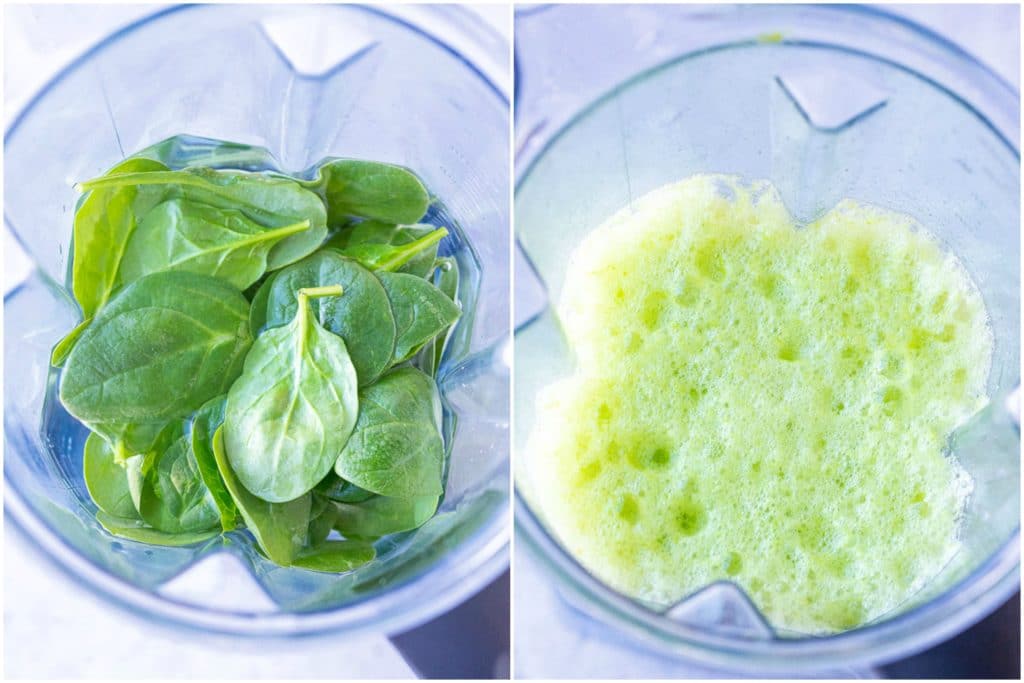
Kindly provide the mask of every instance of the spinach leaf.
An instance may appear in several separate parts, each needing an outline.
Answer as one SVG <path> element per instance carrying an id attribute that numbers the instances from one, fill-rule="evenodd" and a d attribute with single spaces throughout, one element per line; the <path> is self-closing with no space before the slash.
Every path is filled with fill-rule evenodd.
<path id="1" fill-rule="evenodd" d="M 224 423 L 226 396 L 219 396 L 206 403 L 192 416 L 189 428 L 189 436 L 192 450 L 202 480 L 210 492 L 219 512 L 223 531 L 231 531 L 239 526 L 239 512 L 221 477 L 213 452 L 213 434 Z"/>
<path id="2" fill-rule="evenodd" d="M 265 168 L 274 162 L 272 155 L 264 148 L 246 144 L 188 135 L 175 135 L 136 152 L 132 157 L 144 157 L 168 163 L 172 162 L 180 167 L 198 167 L 246 169 L 251 168 Z"/>
<path id="3" fill-rule="evenodd" d="M 370 220 L 356 224 L 350 228 L 341 230 L 326 242 L 325 246 L 344 252 L 346 248 L 362 244 L 373 244 L 393 246 L 407 245 L 430 234 L 435 230 L 434 226 L 426 224 L 406 225 L 397 225 Z M 437 253 L 437 243 L 433 243 L 414 255 L 396 270 L 421 277 L 427 278 L 433 269 Z"/>
<path id="4" fill-rule="evenodd" d="M 146 526 L 142 521 L 135 519 L 125 519 L 110 515 L 101 510 L 97 512 L 96 518 L 102 527 L 115 536 L 138 542 L 156 545 L 176 547 L 192 545 L 212 539 L 219 535 L 220 530 L 211 530 L 199 532 L 180 533 L 167 533 Z"/>
<path id="5" fill-rule="evenodd" d="M 175 427 L 174 421 L 153 423 L 99 423 L 94 425 L 95 433 L 102 437 L 113 448 L 114 460 L 119 464 L 124 464 L 130 456 L 143 455 L 154 452 L 161 452 L 168 447 L 175 437 L 174 431 Z"/>
<path id="6" fill-rule="evenodd" d="M 83 473 L 88 492 L 99 509 L 113 516 L 131 519 L 139 516 L 128 485 L 128 476 L 124 466 L 115 462 L 113 451 L 104 439 L 97 434 L 91 432 L 85 443 L 83 457 Z"/>
<path id="7" fill-rule="evenodd" d="M 68 355 L 59 388 L 60 399 L 67 411 L 87 425 L 100 432 L 100 425 L 123 425 L 138 422 L 156 423 L 186 416 L 211 398 L 225 391 L 238 375 L 252 340 L 248 330 L 248 303 L 237 290 L 221 280 L 185 272 L 167 271 L 149 275 L 129 285 L 104 307 Z"/>
<path id="8" fill-rule="evenodd" d="M 152 465 L 152 459 L 143 454 L 139 454 L 128 457 L 125 461 L 124 466 L 129 491 L 136 513 L 133 517 L 138 517 L 138 511 L 141 506 L 141 495 L 147 469 L 147 459 Z"/>
<path id="9" fill-rule="evenodd" d="M 328 209 L 328 222 L 332 225 L 337 225 L 351 216 L 373 219 L 390 223 L 414 223 L 424 215 L 429 207 L 430 198 L 425 187 L 416 175 L 402 167 L 384 163 L 351 159 L 334 159 L 320 166 L 316 179 L 303 183 L 322 197 Z"/>
<path id="10" fill-rule="evenodd" d="M 343 339 L 325 330 L 311 313 L 309 300 L 325 297 L 340 297 L 344 291 L 341 284 L 323 287 L 298 289 L 298 311 L 289 325 L 266 331 L 257 339 L 247 357 L 243 373 L 230 389 L 227 396 L 224 439 L 228 460 L 243 486 L 258 497 L 271 502 L 290 501 L 311 490 L 328 473 L 352 430 L 358 411 L 357 375 Z"/>
<path id="11" fill-rule="evenodd" d="M 248 528 L 267 557 L 279 565 L 288 566 L 306 544 L 311 508 L 311 494 L 306 494 L 285 503 L 273 503 L 262 500 L 245 489 L 235 476 L 224 450 L 223 425 L 213 435 L 213 452 L 221 476 Z"/>
<path id="12" fill-rule="evenodd" d="M 139 513 L 143 520 L 157 530 L 175 534 L 202 532 L 215 527 L 219 528 L 220 517 L 218 508 L 199 471 L 189 438 L 179 426 L 179 433 L 168 449 L 156 456 L 154 464 L 145 475 L 140 498 Z"/>
<path id="13" fill-rule="evenodd" d="M 327 236 L 325 208 L 318 196 L 295 181 L 286 177 L 236 171 L 219 171 L 203 168 L 190 168 L 179 171 L 159 171 L 147 173 L 126 173 L 105 176 L 80 184 L 83 190 L 114 189 L 128 186 L 161 188 L 164 194 L 161 198 L 184 198 L 195 204 L 203 204 L 215 208 L 241 211 L 251 220 L 267 228 L 281 228 L 309 220 L 309 228 L 283 238 L 271 248 L 267 257 L 267 269 L 274 270 L 300 259 L 316 250 Z"/>
<path id="14" fill-rule="evenodd" d="M 403 273 L 380 272 L 376 274 L 386 290 L 395 317 L 397 337 L 392 363 L 397 364 L 413 357 L 425 344 L 450 327 L 460 316 L 460 308 L 434 285 L 419 277 Z"/>
<path id="15" fill-rule="evenodd" d="M 444 257 L 437 260 L 434 265 L 437 274 L 436 279 L 436 286 L 450 299 L 459 305 L 458 294 L 460 276 L 457 263 L 453 257 Z M 451 327 L 426 344 L 420 354 L 418 366 L 431 377 L 436 377 L 447 341 L 451 332 Z"/>
<path id="16" fill-rule="evenodd" d="M 313 547 L 324 542 L 332 531 L 337 514 L 335 507 L 330 500 L 314 491 L 312 498 L 310 519 L 307 537 L 307 547 Z"/>
<path id="17" fill-rule="evenodd" d="M 276 274 L 268 288 L 264 313 L 251 312 L 250 327 L 275 328 L 293 321 L 299 308 L 297 294 L 300 289 L 339 285 L 344 289 L 344 296 L 311 301 L 312 310 L 322 327 L 343 339 L 361 385 L 372 383 L 390 365 L 395 343 L 395 322 L 386 291 L 374 275 L 356 262 L 331 251 L 320 251 Z M 257 293 L 256 301 L 264 300 L 263 293 Z"/>
<path id="18" fill-rule="evenodd" d="M 352 570 L 368 563 L 374 559 L 376 553 L 374 548 L 371 544 L 357 541 L 345 540 L 330 540 L 317 545 L 305 551 L 292 561 L 292 566 L 320 572 L 340 573 Z"/>
<path id="19" fill-rule="evenodd" d="M 308 219 L 278 228 L 267 228 L 251 220 L 239 210 L 217 208 L 174 197 L 161 203 L 148 212 L 128 239 L 118 278 L 120 284 L 127 284 L 147 274 L 163 270 L 183 270 L 220 278 L 240 289 L 245 289 L 258 280 L 266 271 L 268 255 L 272 248 L 286 238 L 310 229 L 311 225 Z"/>
<path id="20" fill-rule="evenodd" d="M 86 330 L 92 321 L 91 317 L 83 320 L 77 325 L 56 344 L 51 353 L 50 365 L 54 367 L 61 367 L 64 363 L 68 355 L 81 334 Z"/>
<path id="21" fill-rule="evenodd" d="M 376 496 L 373 492 L 367 491 L 339 477 L 332 471 L 314 490 L 321 496 L 334 502 L 349 503 L 359 503 Z"/>
<path id="22" fill-rule="evenodd" d="M 117 276 L 128 240 L 137 227 L 139 218 L 162 199 L 162 188 L 141 187 L 131 184 L 117 184 L 91 190 L 76 210 L 73 230 L 72 289 L 86 320 L 92 318 L 111 296 L 117 284 Z M 163 164 L 147 159 L 129 159 L 113 167 L 103 178 L 135 177 L 169 170 Z"/>
<path id="23" fill-rule="evenodd" d="M 447 229 L 442 227 L 432 231 L 423 236 L 403 244 L 365 243 L 351 244 L 342 248 L 335 248 L 340 253 L 357 261 L 370 270 L 379 271 L 395 271 L 425 254 L 436 254 L 438 243 L 448 234 Z"/>
<path id="24" fill-rule="evenodd" d="M 436 511 L 440 499 L 436 496 L 426 496 L 407 499 L 379 496 L 358 504 L 336 504 L 336 517 L 334 528 L 347 538 L 356 539 L 371 539 L 420 527 L 430 519 Z"/>
<path id="25" fill-rule="evenodd" d="M 359 413 L 355 428 L 337 459 L 334 471 L 341 477 L 364 489 L 386 496 L 402 498 L 438 496 L 442 493 L 443 443 L 440 433 L 441 407 L 437 389 L 432 379 L 415 368 L 405 367 L 390 371 L 376 383 L 359 392 Z"/>
<path id="26" fill-rule="evenodd" d="M 250 332 L 254 339 L 258 337 L 267 326 L 268 304 L 274 281 L 281 271 L 275 271 L 267 276 L 260 287 L 256 291 L 251 300 L 249 323 Z"/>

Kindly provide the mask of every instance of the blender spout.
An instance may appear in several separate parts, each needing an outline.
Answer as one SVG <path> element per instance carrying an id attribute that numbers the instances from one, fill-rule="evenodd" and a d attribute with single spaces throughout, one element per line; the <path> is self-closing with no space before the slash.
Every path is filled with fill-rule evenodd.
<path id="1" fill-rule="evenodd" d="M 753 639 L 770 639 L 774 637 L 774 631 L 744 591 L 737 584 L 727 581 L 718 581 L 703 588 L 680 601 L 666 610 L 663 615 L 669 619 L 692 626 L 701 627 L 722 635 L 737 636 Z"/>

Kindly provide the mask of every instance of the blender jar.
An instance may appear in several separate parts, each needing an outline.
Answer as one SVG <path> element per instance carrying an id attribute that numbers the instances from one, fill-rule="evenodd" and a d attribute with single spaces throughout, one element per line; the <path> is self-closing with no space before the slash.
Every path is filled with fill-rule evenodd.
<path id="1" fill-rule="evenodd" d="M 5 509 L 19 529 L 74 580 L 134 612 L 177 625 L 226 634 L 273 636 L 408 629 L 451 607 L 492 581 L 508 563 L 508 365 L 502 354 L 508 343 L 508 104 L 505 86 L 507 44 L 470 14 L 458 8 L 409 6 L 387 9 L 353 6 L 181 6 L 155 14 L 114 34 L 61 72 L 32 100 L 6 133 L 5 223 L 35 266 L 29 278 L 6 297 L 5 374 Z M 86 432 L 55 400 L 56 373 L 49 368 L 49 350 L 80 317 L 66 285 L 76 182 L 100 175 L 124 156 L 156 144 L 153 153 L 174 168 L 196 163 L 253 170 L 274 169 L 301 174 L 329 155 L 399 163 L 416 171 L 439 201 L 427 219 L 450 228 L 440 250 L 457 258 L 462 279 L 458 295 L 464 311 L 450 340 L 437 378 L 445 406 L 444 431 L 449 456 L 447 492 L 436 516 L 420 529 L 379 540 L 377 561 L 344 575 L 331 575 L 277 566 L 262 557 L 240 531 L 189 549 L 156 547 L 114 538 L 99 527 L 82 476 L 81 451 Z M 259 586 L 267 599 L 212 599 L 201 578 L 189 579 L 196 564 L 222 552 L 238 560 L 217 566 Z"/>
<path id="2" fill-rule="evenodd" d="M 963 630 L 1006 599 L 1019 587 L 1019 426 L 1011 395 L 1019 383 L 1019 94 L 969 55 L 934 34 L 884 12 L 852 6 L 650 6 L 528 7 L 517 12 L 516 362 L 514 435 L 517 532 L 571 604 L 613 633 L 627 633 L 641 646 L 711 667 L 762 672 L 816 671 L 893 659 L 924 648 Z M 527 438 L 534 422 L 535 396 L 544 385 L 571 372 L 573 363 L 553 305 L 559 300 L 569 253 L 586 233 L 631 200 L 660 186 L 696 173 L 724 173 L 772 181 L 797 221 L 813 221 L 845 196 L 912 215 L 959 258 L 981 291 L 990 316 L 995 349 L 987 388 L 991 403 L 951 437 L 950 450 L 975 481 L 962 526 L 963 548 L 953 561 L 901 610 L 858 628 L 831 636 L 813 637 L 773 629 L 737 585 L 718 581 L 668 609 L 645 606 L 604 586 L 565 551 L 533 502 Z"/>

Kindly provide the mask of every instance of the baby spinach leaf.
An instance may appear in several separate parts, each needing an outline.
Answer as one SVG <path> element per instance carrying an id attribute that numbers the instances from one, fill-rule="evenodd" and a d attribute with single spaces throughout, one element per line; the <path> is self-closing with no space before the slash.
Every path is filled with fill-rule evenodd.
<path id="1" fill-rule="evenodd" d="M 443 443 L 439 430 L 441 415 L 440 399 L 432 379 L 415 368 L 404 367 L 389 372 L 376 383 L 359 391 L 359 416 L 351 436 L 337 459 L 335 471 L 340 477 L 364 489 L 386 496 L 405 498 L 439 496 L 442 492 L 441 480 L 444 454 Z"/>
<path id="2" fill-rule="evenodd" d="M 251 300 L 249 324 L 251 334 L 255 339 L 267 326 L 268 304 L 271 292 L 273 291 L 273 282 L 281 271 L 275 271 L 267 276 L 260 287 L 256 291 Z"/>
<path id="3" fill-rule="evenodd" d="M 133 517 L 139 517 L 138 511 L 141 506 L 141 495 L 147 468 L 147 456 L 139 454 L 128 457 L 125 461 L 124 465 L 129 491 L 136 513 Z M 152 458 L 149 458 L 149 464 L 152 465 Z"/>
<path id="4" fill-rule="evenodd" d="M 145 455 L 152 452 L 161 452 L 167 448 L 175 437 L 174 431 L 175 427 L 174 421 L 154 423 L 99 423 L 95 425 L 95 433 L 102 437 L 109 444 L 113 451 L 115 462 L 122 465 L 130 457 L 136 455 Z"/>
<path id="5" fill-rule="evenodd" d="M 427 224 L 405 225 L 397 225 L 370 220 L 356 224 L 350 228 L 339 231 L 325 243 L 325 246 L 342 251 L 349 247 L 362 244 L 373 244 L 393 246 L 407 245 L 432 233 L 436 227 Z M 433 268 L 437 253 L 437 243 L 433 243 L 414 255 L 396 270 L 425 278 L 429 275 Z"/>
<path id="6" fill-rule="evenodd" d="M 127 284 L 147 274 L 163 270 L 183 270 L 220 278 L 240 289 L 246 289 L 266 272 L 268 255 L 272 248 L 286 238 L 310 229 L 311 225 L 308 219 L 277 228 L 267 228 L 251 220 L 239 210 L 218 208 L 173 197 L 161 203 L 148 212 L 128 239 L 118 278 L 120 284 Z"/>
<path id="7" fill-rule="evenodd" d="M 367 491 L 339 477 L 332 471 L 315 489 L 318 494 L 332 501 L 344 503 L 359 503 L 376 496 L 373 492 Z"/>
<path id="8" fill-rule="evenodd" d="M 372 561 L 376 555 L 374 547 L 369 543 L 347 540 L 330 540 L 317 545 L 305 551 L 292 561 L 293 566 L 315 571 L 333 573 L 340 573 L 353 570 Z"/>
<path id="9" fill-rule="evenodd" d="M 132 157 L 143 157 L 174 164 L 180 167 L 200 167 L 243 169 L 256 168 L 265 168 L 274 162 L 272 155 L 264 148 L 246 144 L 188 135 L 176 135 L 160 141 L 135 153 Z"/>
<path id="10" fill-rule="evenodd" d="M 145 475 L 140 498 L 139 511 L 141 518 L 155 529 L 173 534 L 201 532 L 220 526 L 219 510 L 199 471 L 189 438 L 179 426 L 178 436 L 165 451 L 157 455 L 153 465 Z"/>
<path id="11" fill-rule="evenodd" d="M 282 566 L 288 566 L 306 544 L 311 508 L 311 494 L 306 494 L 285 503 L 273 503 L 262 500 L 245 489 L 235 476 L 224 450 L 223 425 L 214 432 L 213 452 L 221 476 L 249 530 L 269 559 Z"/>
<path id="12" fill-rule="evenodd" d="M 458 305 L 459 271 L 457 263 L 453 257 L 444 257 L 435 261 L 434 267 L 436 271 L 436 285 L 447 297 Z M 444 349 L 451 332 L 451 327 L 426 344 L 420 354 L 418 366 L 426 373 L 432 377 L 436 377 L 441 361 Z"/>
<path id="13" fill-rule="evenodd" d="M 139 218 L 163 199 L 163 189 L 126 184 L 115 184 L 93 189 L 84 198 L 75 213 L 73 236 L 72 275 L 72 289 L 86 320 L 95 315 L 111 296 L 117 284 L 117 276 L 128 240 L 137 227 Z M 169 170 L 163 164 L 147 159 L 129 159 L 113 167 L 103 178 L 137 177 Z"/>
<path id="14" fill-rule="evenodd" d="M 83 457 L 83 472 L 87 489 L 92 499 L 99 508 L 110 515 L 129 519 L 138 517 L 138 513 L 129 488 L 127 473 L 124 466 L 115 462 L 113 451 L 104 439 L 95 433 L 90 433 L 85 443 Z"/>
<path id="15" fill-rule="evenodd" d="M 140 422 L 156 423 L 185 416 L 216 395 L 223 393 L 239 374 L 251 341 L 248 326 L 248 302 L 228 283 L 209 277 L 174 270 L 149 275 L 129 285 L 104 307 L 68 355 L 59 388 L 60 401 L 71 414 L 95 430 L 103 432 L 102 425 L 122 425 Z"/>
<path id="16" fill-rule="evenodd" d="M 432 231 L 421 237 L 404 244 L 361 243 L 351 244 L 343 248 L 337 249 L 342 254 L 357 261 L 371 270 L 378 271 L 395 271 L 422 255 L 436 253 L 438 243 L 448 234 L 447 229 L 442 227 Z"/>
<path id="17" fill-rule="evenodd" d="M 50 365 L 54 367 L 61 367 L 64 363 L 68 355 L 79 337 L 92 322 L 91 317 L 83 320 L 77 325 L 55 345 L 51 353 Z"/>
<path id="18" fill-rule="evenodd" d="M 244 487 L 258 497 L 271 502 L 290 501 L 311 490 L 328 473 L 352 430 L 358 411 L 358 395 L 356 371 L 342 338 L 325 330 L 310 309 L 309 299 L 343 296 L 342 285 L 300 289 L 297 294 L 298 309 L 291 323 L 265 332 L 257 339 L 247 357 L 243 373 L 228 392 L 224 430 L 226 452 L 233 470 Z"/>
<path id="19" fill-rule="evenodd" d="M 436 496 L 426 496 L 407 499 L 379 496 L 358 504 L 336 504 L 336 518 L 334 526 L 344 537 L 354 539 L 375 539 L 386 535 L 414 529 L 420 527 L 430 519 L 436 511 L 440 499 Z"/>
<path id="20" fill-rule="evenodd" d="M 320 166 L 316 179 L 303 183 L 322 197 L 327 206 L 329 223 L 336 226 L 352 215 L 391 223 L 415 223 L 426 213 L 430 203 L 430 198 L 425 187 L 416 175 L 402 167 L 384 163 L 351 159 L 334 159 Z"/>
<path id="21" fill-rule="evenodd" d="M 226 396 L 219 396 L 207 402 L 192 416 L 189 428 L 189 436 L 192 450 L 202 480 L 210 492 L 219 512 L 223 531 L 231 531 L 239 526 L 239 512 L 221 477 L 213 452 L 213 434 L 224 423 Z"/>
<path id="22" fill-rule="evenodd" d="M 162 188 L 163 198 L 184 198 L 195 204 L 203 204 L 215 208 L 241 211 L 251 220 L 267 228 L 281 228 L 309 220 L 309 228 L 283 238 L 271 248 L 267 257 L 267 267 L 271 270 L 278 269 L 311 253 L 323 242 L 327 234 L 325 207 L 319 197 L 295 181 L 286 177 L 238 171 L 220 171 L 203 168 L 190 168 L 179 171 L 161 171 L 146 173 L 126 173 L 104 176 L 81 184 L 81 189 L 94 190 L 136 186 L 140 188 L 151 187 Z"/>
<path id="23" fill-rule="evenodd" d="M 412 357 L 428 342 L 451 326 L 460 316 L 460 308 L 433 284 L 419 277 L 403 273 L 378 272 L 378 276 L 388 295 L 396 323 L 397 338 L 392 363 L 398 364 Z"/>
<path id="24" fill-rule="evenodd" d="M 310 520 L 307 538 L 307 546 L 313 547 L 325 541 L 332 530 L 336 519 L 336 512 L 335 507 L 331 501 L 314 490 L 312 497 Z"/>
<path id="25" fill-rule="evenodd" d="M 298 309 L 297 293 L 303 288 L 341 285 L 345 296 L 310 301 L 310 307 L 322 327 L 343 339 L 361 385 L 372 383 L 390 365 L 395 342 L 395 322 L 386 291 L 374 275 L 356 262 L 331 251 L 321 251 L 277 273 L 268 287 L 264 314 L 253 312 L 250 316 L 250 327 L 258 325 L 263 329 L 280 327 L 294 320 Z M 256 301 L 264 300 L 263 293 L 257 293 Z"/>
<path id="26" fill-rule="evenodd" d="M 133 541 L 155 545 L 178 547 L 192 545 L 212 539 L 220 534 L 219 529 L 198 532 L 180 533 L 167 533 L 146 526 L 142 521 L 135 519 L 126 519 L 110 515 L 101 510 L 97 512 L 96 518 L 103 528 L 113 535 Z"/>

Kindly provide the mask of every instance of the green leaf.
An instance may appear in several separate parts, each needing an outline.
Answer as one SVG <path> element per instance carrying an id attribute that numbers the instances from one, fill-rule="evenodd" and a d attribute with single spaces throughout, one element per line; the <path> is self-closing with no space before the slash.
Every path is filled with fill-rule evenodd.
<path id="1" fill-rule="evenodd" d="M 273 290 L 273 282 L 281 271 L 276 271 L 268 275 L 260 287 L 256 291 L 251 300 L 249 324 L 251 334 L 254 338 L 258 337 L 267 326 L 268 304 L 271 293 Z"/>
<path id="2" fill-rule="evenodd" d="M 436 496 L 427 496 L 407 499 L 379 496 L 358 504 L 335 504 L 336 510 L 334 528 L 347 538 L 358 539 L 375 539 L 386 535 L 419 528 L 435 514 L 440 499 Z"/>
<path id="3" fill-rule="evenodd" d="M 315 179 L 304 184 L 322 197 L 327 206 L 328 220 L 331 225 L 337 225 L 351 216 L 361 217 L 396 224 L 417 222 L 426 212 L 430 203 L 430 197 L 425 187 L 416 175 L 403 167 L 377 162 L 349 159 L 336 159 L 321 166 Z"/>
<path id="4" fill-rule="evenodd" d="M 155 423 L 99 423 L 94 426 L 94 432 L 106 440 L 113 452 L 115 462 L 123 464 L 134 455 L 146 455 L 153 452 L 163 452 L 175 438 L 175 420 Z"/>
<path id="5" fill-rule="evenodd" d="M 434 285 L 419 277 L 403 273 L 381 272 L 377 274 L 386 291 L 395 317 L 397 337 L 392 363 L 398 364 L 414 356 L 424 345 L 449 328 L 458 318 L 461 312 L 458 306 Z"/>
<path id="6" fill-rule="evenodd" d="M 375 549 L 371 544 L 357 541 L 332 540 L 324 542 L 304 552 L 292 561 L 292 566 L 320 572 L 339 573 L 350 571 L 373 560 L 375 556 Z"/>
<path id="7" fill-rule="evenodd" d="M 437 273 L 436 280 L 436 286 L 452 301 L 458 303 L 458 295 L 460 276 L 458 265 L 453 257 L 444 257 L 435 261 L 434 267 Z M 420 354 L 418 366 L 431 377 L 435 377 L 440 366 L 444 350 L 452 329 L 451 327 L 426 344 Z"/>
<path id="8" fill-rule="evenodd" d="M 138 511 L 141 506 L 141 494 L 145 479 L 145 475 L 147 468 L 147 456 L 139 454 L 127 458 L 124 463 L 124 467 L 130 494 L 136 513 L 133 517 L 138 517 Z M 150 458 L 150 465 L 153 458 Z"/>
<path id="9" fill-rule="evenodd" d="M 318 494 L 332 501 L 344 503 L 359 503 L 376 496 L 373 492 L 367 491 L 339 477 L 332 471 L 315 489 Z"/>
<path id="10" fill-rule="evenodd" d="M 215 527 L 220 528 L 220 517 L 218 508 L 199 471 L 189 437 L 179 425 L 177 437 L 165 451 L 156 455 L 152 467 L 146 472 L 140 497 L 139 512 L 143 520 L 153 528 L 169 533 L 186 533 L 203 532 Z"/>
<path id="11" fill-rule="evenodd" d="M 448 233 L 447 229 L 442 227 L 432 231 L 423 236 L 406 243 L 396 245 L 376 243 L 358 243 L 335 249 L 344 255 L 357 261 L 368 269 L 376 271 L 396 271 L 424 255 L 436 254 L 438 244 Z"/>
<path id="12" fill-rule="evenodd" d="M 313 312 L 322 327 L 343 339 L 361 385 L 372 383 L 390 365 L 395 341 L 395 322 L 386 291 L 378 279 L 369 271 L 354 261 L 331 251 L 321 251 L 281 271 L 268 283 L 266 295 L 258 291 L 253 304 L 266 310 L 262 313 L 253 311 L 250 316 L 250 326 L 265 330 L 288 324 L 295 319 L 298 308 L 298 293 L 300 289 L 340 285 L 344 290 L 344 296 L 315 300 L 310 303 Z"/>
<path id="13" fill-rule="evenodd" d="M 428 224 L 398 225 L 369 220 L 341 230 L 326 242 L 324 246 L 336 249 L 343 252 L 347 248 L 363 244 L 372 244 L 392 246 L 400 246 L 407 245 L 427 236 L 436 230 L 434 226 Z M 437 253 L 436 241 L 415 254 L 396 270 L 425 278 L 432 272 Z"/>
<path id="14" fill-rule="evenodd" d="M 332 531 L 336 517 L 336 509 L 331 501 L 314 490 L 311 507 L 311 516 L 307 538 L 307 547 L 313 547 L 324 542 Z"/>
<path id="15" fill-rule="evenodd" d="M 156 423 L 186 416 L 208 400 L 224 392 L 239 374 L 251 341 L 248 326 L 248 303 L 240 293 L 224 281 L 189 273 L 168 271 L 146 276 L 125 288 L 102 309 L 69 354 L 61 377 L 60 400 L 71 414 L 96 431 L 104 432 L 102 425 L 122 425 L 139 422 Z"/>
<path id="16" fill-rule="evenodd" d="M 78 339 L 91 323 L 92 318 L 86 318 L 77 325 L 55 345 L 51 353 L 50 365 L 54 367 L 61 367 L 64 363 L 71 350 Z"/>
<path id="17" fill-rule="evenodd" d="M 267 268 L 268 254 L 274 246 L 289 237 L 310 229 L 311 225 L 308 219 L 277 228 L 267 228 L 251 220 L 240 210 L 217 208 L 174 197 L 161 203 L 147 213 L 128 241 L 118 278 L 120 285 L 129 283 L 151 273 L 163 270 L 182 270 L 220 278 L 240 289 L 245 289 L 262 277 Z"/>
<path id="18" fill-rule="evenodd" d="M 361 390 L 359 394 L 359 415 L 354 429 L 337 460 L 335 471 L 340 477 L 364 489 L 386 496 L 405 498 L 440 496 L 443 490 L 441 480 L 444 455 L 443 441 L 440 432 L 441 408 L 436 386 L 431 378 L 414 368 L 406 367 L 391 371 L 374 384 Z"/>
<path id="19" fill-rule="evenodd" d="M 143 188 L 130 184 L 116 184 L 90 191 L 84 198 L 75 213 L 73 234 L 72 289 L 86 320 L 95 315 L 111 296 L 117 284 L 117 276 L 127 243 L 138 224 L 138 219 L 163 198 L 162 188 Z M 103 178 L 135 177 L 167 171 L 167 167 L 158 162 L 147 159 L 128 159 L 112 168 Z"/>
<path id="20" fill-rule="evenodd" d="M 244 371 L 228 392 L 224 435 L 226 451 L 233 470 L 245 488 L 262 499 L 273 502 L 289 501 L 309 491 L 326 476 L 352 430 L 358 411 L 358 393 L 356 372 L 342 338 L 325 330 L 310 310 L 310 299 L 342 296 L 343 288 L 339 285 L 298 289 L 298 311 L 289 325 L 265 331 L 254 343 L 245 363 Z"/>
<path id="21" fill-rule="evenodd" d="M 214 530 L 176 534 L 164 532 L 150 528 L 139 520 L 121 518 L 107 514 L 101 510 L 97 512 L 96 519 L 109 533 L 128 540 L 155 545 L 178 547 L 192 545 L 206 541 L 216 537 L 220 534 L 220 530 Z"/>
<path id="22" fill-rule="evenodd" d="M 113 516 L 131 519 L 139 516 L 128 485 L 128 476 L 124 466 L 115 462 L 113 451 L 104 439 L 95 433 L 90 433 L 85 443 L 83 457 L 83 470 L 85 482 L 91 498 L 101 510 Z"/>
<path id="23" fill-rule="evenodd" d="M 247 218 L 267 228 L 281 228 L 309 220 L 309 228 L 286 237 L 272 247 L 267 257 L 267 269 L 274 270 L 300 259 L 316 250 L 327 236 L 326 211 L 319 197 L 294 180 L 281 176 L 235 171 L 221 171 L 203 168 L 190 168 L 185 170 L 119 174 L 115 176 L 104 176 L 81 184 L 82 189 L 89 190 L 117 188 L 129 186 L 162 188 L 162 198 L 184 198 L 194 203 L 221 209 L 236 210 L 245 214 Z"/>
<path id="24" fill-rule="evenodd" d="M 243 487 L 232 470 L 224 451 L 223 426 L 215 431 L 213 441 L 213 452 L 221 476 L 248 528 L 267 557 L 279 565 L 288 566 L 306 544 L 311 508 L 311 494 L 306 494 L 285 503 L 272 503 L 258 498 Z"/>
<path id="25" fill-rule="evenodd" d="M 226 396 L 219 396 L 207 402 L 192 416 L 189 428 L 189 435 L 192 450 L 202 479 L 211 494 L 220 514 L 221 524 L 224 531 L 231 531 L 239 526 L 239 512 L 221 477 L 213 452 L 213 434 L 224 423 Z"/>

